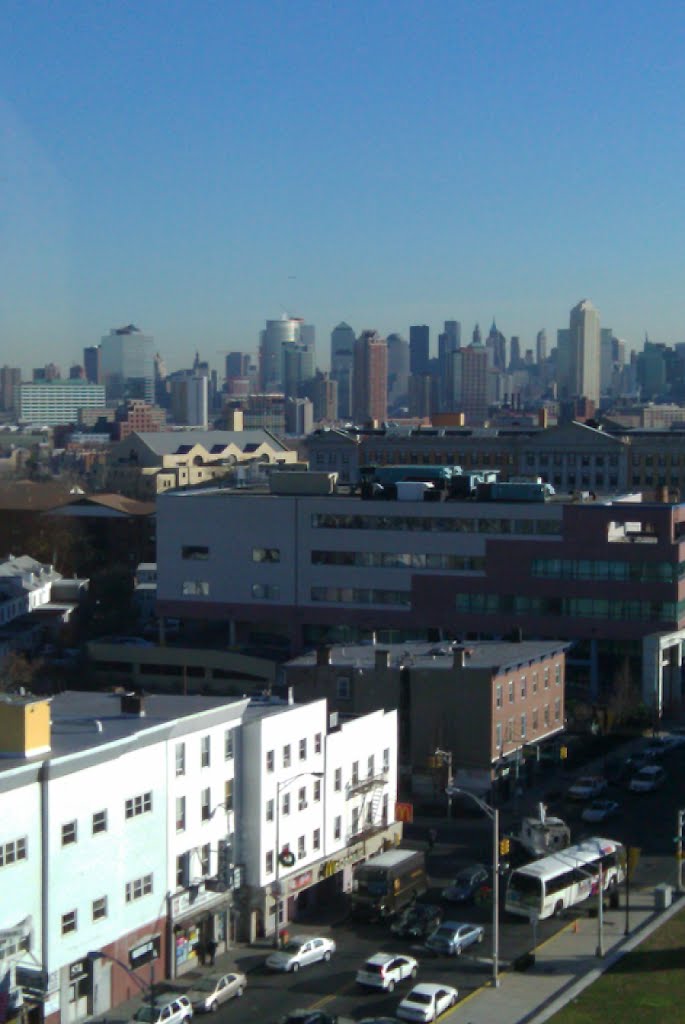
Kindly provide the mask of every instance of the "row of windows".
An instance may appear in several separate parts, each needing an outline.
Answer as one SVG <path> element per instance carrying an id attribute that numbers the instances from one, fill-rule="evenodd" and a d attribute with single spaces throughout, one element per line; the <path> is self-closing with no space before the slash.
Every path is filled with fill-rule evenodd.
<path id="1" fill-rule="evenodd" d="M 203 822 L 208 821 L 212 818 L 214 813 L 218 808 L 212 806 L 212 790 L 208 787 L 201 791 L 200 798 L 200 818 Z M 176 797 L 175 808 L 176 832 L 185 831 L 187 823 L 187 796 Z M 217 806 L 226 811 L 234 810 L 234 795 L 233 780 L 229 779 L 224 782 L 223 802 Z"/>
<path id="2" fill-rule="evenodd" d="M 290 767 L 292 763 L 292 746 L 289 742 L 282 747 L 282 766 L 285 768 Z M 302 737 L 298 742 L 298 757 L 299 761 L 306 761 L 308 754 L 308 741 L 306 737 Z M 266 754 L 266 768 L 267 772 L 273 772 L 275 769 L 275 750 L 269 750 Z M 322 751 L 322 732 L 317 732 L 313 738 L 313 753 L 319 755 Z"/>
<path id="3" fill-rule="evenodd" d="M 400 606 L 411 607 L 411 592 L 387 589 L 367 588 L 333 587 L 311 587 L 311 600 L 317 602 L 364 604 Z"/>
<path id="4" fill-rule="evenodd" d="M 26 860 L 28 855 L 28 841 L 26 837 L 20 837 L 20 838 L 0 844 L 0 867 L 4 867 L 22 860 Z"/>
<path id="5" fill-rule="evenodd" d="M 307 857 L 306 838 L 303 834 L 302 836 L 298 837 L 297 846 L 297 860 L 303 860 Z M 274 850 L 268 850 L 265 855 L 265 870 L 266 874 L 273 874 L 274 870 Z M 318 828 L 312 831 L 312 852 L 318 852 L 321 848 L 321 830 Z"/>
<path id="6" fill-rule="evenodd" d="M 148 874 L 126 883 L 125 888 L 125 899 L 128 904 L 139 899 L 153 891 L 153 874 Z M 64 935 L 78 931 L 78 910 L 71 910 L 61 915 L 61 933 Z M 107 917 L 108 913 L 108 899 L 106 895 L 92 900 L 91 909 L 92 921 L 97 921 Z"/>
<path id="7" fill-rule="evenodd" d="M 186 775 L 186 746 L 185 742 L 178 742 L 175 748 L 175 760 L 176 776 Z M 206 735 L 201 737 L 200 748 L 200 767 L 205 768 L 209 767 L 211 763 L 211 735 Z M 230 728 L 225 730 L 224 737 L 224 760 L 232 760 L 234 757 L 234 738 L 235 728 Z"/>
<path id="8" fill-rule="evenodd" d="M 370 754 L 367 759 L 367 777 L 372 778 L 376 773 L 377 760 L 375 754 Z M 381 758 L 382 772 L 387 773 L 390 769 L 390 748 L 384 748 Z M 359 761 L 354 761 L 351 767 L 351 784 L 355 786 L 360 780 Z M 273 772 L 275 765 L 275 750 L 268 750 L 266 754 L 266 772 Z M 334 772 L 334 791 L 338 792 L 342 790 L 342 767 L 337 767 Z M 321 734 L 316 734 L 315 741 L 315 753 L 320 753 Z M 285 761 L 286 751 L 289 758 L 290 754 L 290 746 L 283 747 L 284 755 L 283 767 L 288 767 L 290 763 Z M 269 815 L 269 807 L 273 813 L 273 800 L 268 800 L 267 805 L 267 820 L 274 820 Z M 315 794 L 320 792 L 320 780 L 315 780 Z M 299 793 L 304 794 L 304 786 Z M 319 796 L 314 795 L 317 801 Z M 301 740 L 300 744 L 307 742 Z"/>
<path id="9" fill-rule="evenodd" d="M 644 582 L 674 582 L 685 576 L 685 562 L 680 562 L 676 565 L 668 562 L 658 562 L 654 563 L 592 560 L 586 559 L 547 559 L 539 558 L 532 561 L 532 575 L 536 577 L 558 579 L 612 580 Z"/>
<path id="10" fill-rule="evenodd" d="M 125 800 L 125 818 L 129 819 L 152 811 L 152 792 L 145 793 Z M 70 845 L 78 841 L 78 823 L 75 819 L 64 823 L 61 827 L 61 842 L 63 846 Z M 106 809 L 92 813 L 91 824 L 91 831 L 93 835 L 108 831 L 108 813 Z M 24 844 L 22 856 L 26 857 L 26 840 L 21 840 Z"/>
<path id="11" fill-rule="evenodd" d="M 552 465 L 557 466 L 578 464 L 583 467 L 603 467 L 607 465 L 617 467 L 619 463 L 618 455 L 607 456 L 603 455 L 578 455 L 573 452 L 555 452 L 551 454 L 529 453 L 524 457 L 526 466 L 531 467 L 535 465 L 544 466 Z"/>
<path id="12" fill-rule="evenodd" d="M 387 515 L 315 513 L 311 517 L 312 528 L 329 529 L 341 529 L 380 530 L 443 533 L 515 534 L 525 535 L 558 535 L 561 531 L 561 521 L 556 519 L 516 519 L 496 517 L 479 518 Z"/>
<path id="13" fill-rule="evenodd" d="M 209 596 L 210 590 L 209 582 L 201 580 L 185 580 L 182 585 L 182 592 L 183 596 Z"/>
<path id="14" fill-rule="evenodd" d="M 528 699 L 528 679 L 527 675 L 521 675 L 519 682 L 519 691 L 521 699 Z M 508 703 L 513 704 L 516 698 L 516 688 L 514 679 L 509 679 L 507 685 Z M 497 683 L 495 693 L 495 706 L 500 709 L 503 705 L 503 683 Z M 538 687 L 539 671 L 536 669 L 531 671 L 530 680 L 532 693 L 537 695 Z M 549 666 L 545 666 L 542 673 L 544 690 L 550 689 L 550 671 Z M 554 668 L 555 686 L 560 686 L 562 679 L 561 664 L 555 663 Z"/>
<path id="15" fill-rule="evenodd" d="M 522 595 L 461 594 L 456 596 L 456 607 L 458 611 L 466 613 L 493 614 L 509 613 L 581 617 L 596 617 L 614 620 L 636 620 L 673 621 L 685 615 L 685 601 L 669 602 L 626 600 L 613 600 L 590 598 L 534 597 Z"/>
<path id="16" fill-rule="evenodd" d="M 519 720 L 519 736 L 515 736 L 515 718 L 509 718 L 506 723 L 497 722 L 495 727 L 496 731 L 495 741 L 497 749 L 501 749 L 503 745 L 503 738 L 508 742 L 514 742 L 518 739 L 525 740 L 528 734 L 528 713 L 521 713 Z M 532 708 L 530 715 L 532 732 L 536 733 L 540 727 L 540 708 Z M 542 711 L 543 726 L 547 729 L 551 724 L 551 709 L 549 704 L 544 704 Z M 556 698 L 554 704 L 554 723 L 561 723 L 561 698 Z"/>
<path id="17" fill-rule="evenodd" d="M 485 571 L 485 558 L 447 554 L 437 554 L 353 551 L 336 551 L 314 550 L 311 554 L 311 564 L 316 565 L 328 565 L 377 568 L 422 569 L 447 570 L 468 572 Z"/>

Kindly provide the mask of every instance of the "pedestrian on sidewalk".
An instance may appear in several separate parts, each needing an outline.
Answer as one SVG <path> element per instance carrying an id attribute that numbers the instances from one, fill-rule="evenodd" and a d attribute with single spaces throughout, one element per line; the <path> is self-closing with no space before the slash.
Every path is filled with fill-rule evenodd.
<path id="1" fill-rule="evenodd" d="M 206 948 L 207 954 L 209 958 L 209 962 L 210 966 L 215 966 L 215 958 L 218 946 L 218 944 L 215 939 L 211 939 L 206 943 Z"/>

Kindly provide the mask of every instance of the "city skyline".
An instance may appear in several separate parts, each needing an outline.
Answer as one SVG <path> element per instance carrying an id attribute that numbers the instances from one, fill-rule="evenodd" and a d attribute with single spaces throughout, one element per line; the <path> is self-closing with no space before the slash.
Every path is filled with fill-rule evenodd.
<path id="1" fill-rule="evenodd" d="M 583 2 L 559 8 L 532 1 L 521 8 L 498 3 L 419 9 L 405 1 L 325 10 L 311 2 L 236 4 L 227 9 L 178 3 L 99 9 L 78 0 L 66 10 L 7 3 L 2 16 L 7 56 L 0 71 L 0 228 L 2 232 L 0 331 L 4 360 L 25 370 L 53 359 L 73 363 L 110 328 L 131 321 L 152 334 L 171 369 L 182 365 L 197 348 L 215 365 L 219 350 L 256 352 L 258 330 L 285 310 L 318 326 L 318 346 L 340 320 L 386 335 L 426 323 L 434 340 L 444 320 L 459 319 L 468 335 L 477 321 L 486 332 L 493 313 L 501 330 L 530 349 L 544 326 L 550 346 L 574 303 L 588 297 L 631 349 L 645 336 L 669 344 L 685 339 L 680 303 L 681 223 L 685 202 L 674 171 L 685 149 L 680 110 L 685 77 L 682 59 L 671 43 L 685 26 L 685 11 L 668 2 L 646 12 L 643 4 Z"/>

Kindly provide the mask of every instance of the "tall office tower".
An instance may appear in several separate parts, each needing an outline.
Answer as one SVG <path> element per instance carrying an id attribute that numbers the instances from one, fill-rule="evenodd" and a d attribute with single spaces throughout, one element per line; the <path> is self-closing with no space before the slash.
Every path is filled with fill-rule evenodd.
<path id="1" fill-rule="evenodd" d="M 482 336 L 480 328 L 478 323 L 476 323 L 472 335 L 472 344 L 476 346 L 482 346 Z"/>
<path id="2" fill-rule="evenodd" d="M 132 398 L 140 398 L 149 403 L 153 402 L 155 387 L 155 377 L 153 343 L 153 337 L 145 334 L 132 324 L 111 331 L 101 339 L 101 372 L 108 400 L 116 400 Z"/>
<path id="3" fill-rule="evenodd" d="M 0 370 L 0 407 L 3 411 L 8 412 L 15 411 L 18 405 L 18 389 L 21 382 L 21 369 L 4 365 Z"/>
<path id="4" fill-rule="evenodd" d="M 523 361 L 521 356 L 520 339 L 518 336 L 512 336 L 510 340 L 510 352 L 509 371 L 515 371 L 521 369 L 523 365 Z"/>
<path id="5" fill-rule="evenodd" d="M 408 403 L 409 415 L 413 417 L 428 418 L 431 416 L 432 408 L 432 378 L 428 375 L 418 375 L 412 374 L 409 378 Z"/>
<path id="6" fill-rule="evenodd" d="M 450 384 L 451 376 L 451 353 L 461 347 L 461 324 L 457 321 L 444 321 L 444 331 L 438 336 L 437 385 L 437 403 L 436 408 L 440 411 L 447 411 L 453 407 L 453 397 Z"/>
<path id="7" fill-rule="evenodd" d="M 283 345 L 289 343 L 296 343 L 300 341 L 300 331 L 304 320 L 283 314 L 278 320 L 266 320 L 266 328 L 260 332 L 260 387 L 263 393 L 277 393 L 283 391 Z"/>
<path id="8" fill-rule="evenodd" d="M 190 426 L 199 426 L 206 430 L 208 426 L 209 392 L 209 377 L 195 374 L 187 382 L 187 413 L 185 422 Z"/>
<path id="9" fill-rule="evenodd" d="M 355 423 L 359 424 L 369 421 L 384 422 L 387 418 L 387 342 L 374 330 L 364 330 L 355 341 L 352 386 L 352 417 Z"/>
<path id="10" fill-rule="evenodd" d="M 331 378 L 329 373 L 318 371 L 312 383 L 311 394 L 313 405 L 313 417 L 315 422 L 331 423 L 337 419 L 338 399 L 338 383 Z"/>
<path id="11" fill-rule="evenodd" d="M 547 360 L 547 338 L 545 329 L 544 328 L 537 332 L 536 341 L 536 361 L 539 366 Z"/>
<path id="12" fill-rule="evenodd" d="M 388 403 L 391 407 L 407 395 L 409 378 L 410 352 L 408 341 L 396 332 L 387 336 L 388 362 Z"/>
<path id="13" fill-rule="evenodd" d="M 155 401 L 157 405 L 164 409 L 170 409 L 170 388 L 165 362 L 159 353 L 155 353 L 153 359 L 154 387 Z"/>
<path id="14" fill-rule="evenodd" d="M 350 418 L 352 413 L 352 383 L 355 341 L 355 334 L 353 328 L 345 322 L 340 322 L 331 333 L 331 377 L 338 383 L 338 408 L 337 415 L 339 419 L 346 420 Z"/>
<path id="15" fill-rule="evenodd" d="M 409 370 L 410 374 L 420 376 L 428 375 L 429 371 L 429 363 L 430 331 L 427 325 L 410 326 L 409 343 Z"/>
<path id="16" fill-rule="evenodd" d="M 613 334 L 612 328 L 600 328 L 600 394 L 608 394 L 612 389 L 612 383 L 614 368 L 613 353 L 614 355 Z"/>
<path id="17" fill-rule="evenodd" d="M 48 382 L 61 379 L 61 371 L 60 367 L 53 363 L 49 363 L 42 367 L 34 368 L 32 374 L 33 382 L 38 383 Z"/>
<path id="18" fill-rule="evenodd" d="M 461 325 L 459 321 L 454 320 L 444 321 L 444 333 L 446 340 L 450 347 L 450 350 L 455 350 L 461 346 Z"/>
<path id="19" fill-rule="evenodd" d="M 101 370 L 101 355 L 99 346 L 89 346 L 84 348 L 83 353 L 84 366 L 86 379 L 92 383 L 102 383 Z"/>
<path id="20" fill-rule="evenodd" d="M 301 397 L 303 385 L 314 377 L 315 368 L 314 361 L 314 350 L 309 344 L 287 342 L 282 345 L 283 369 L 283 392 L 287 398 Z"/>
<path id="21" fill-rule="evenodd" d="M 75 364 L 70 367 L 69 372 L 69 379 L 73 380 L 76 379 L 78 380 L 85 379 L 85 371 L 83 367 L 77 364 Z"/>
<path id="22" fill-rule="evenodd" d="M 250 355 L 242 352 L 228 352 L 225 358 L 225 378 L 231 378 L 246 377 L 248 376 L 250 361 Z"/>
<path id="23" fill-rule="evenodd" d="M 598 311 L 589 300 L 582 300 L 571 310 L 569 332 L 569 373 L 568 377 L 569 397 L 583 397 L 598 405 L 600 396 L 600 319 Z"/>
<path id="24" fill-rule="evenodd" d="M 493 369 L 499 372 L 504 372 L 506 369 L 506 339 L 502 332 L 498 330 L 494 318 L 488 335 L 485 344 L 488 351 L 490 364 Z"/>
<path id="25" fill-rule="evenodd" d="M 463 412 L 466 424 L 473 426 L 482 426 L 486 420 L 488 407 L 488 352 L 484 346 L 471 345 L 457 350 L 452 354 L 452 391 L 454 398 L 453 410 Z"/>

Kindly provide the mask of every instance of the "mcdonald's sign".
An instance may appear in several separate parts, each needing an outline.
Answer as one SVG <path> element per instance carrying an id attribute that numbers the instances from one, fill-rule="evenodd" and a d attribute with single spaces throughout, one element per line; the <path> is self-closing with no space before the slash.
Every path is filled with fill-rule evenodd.
<path id="1" fill-rule="evenodd" d="M 413 804 L 406 802 L 396 802 L 395 809 L 395 820 L 407 823 L 413 823 Z"/>

